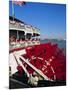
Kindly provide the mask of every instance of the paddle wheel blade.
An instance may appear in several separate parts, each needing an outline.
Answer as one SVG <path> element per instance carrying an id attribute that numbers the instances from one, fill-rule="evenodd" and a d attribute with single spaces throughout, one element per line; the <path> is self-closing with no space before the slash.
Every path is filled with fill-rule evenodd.
<path id="1" fill-rule="evenodd" d="M 66 60 L 64 59 L 66 59 L 62 50 L 59 49 L 57 44 L 51 45 L 51 43 L 46 43 L 48 44 L 42 44 L 28 47 L 25 49 L 26 53 L 27 54 L 21 54 L 21 56 L 22 58 L 20 58 L 21 61 L 24 66 L 28 72 L 30 74 L 34 74 L 32 73 L 37 72 L 38 75 L 43 76 L 41 77 L 45 79 L 45 77 L 47 77 L 46 80 L 52 80 L 50 81 L 59 80 L 65 80 L 66 78 Z M 23 58 L 24 58 L 24 60 L 22 59 Z"/>

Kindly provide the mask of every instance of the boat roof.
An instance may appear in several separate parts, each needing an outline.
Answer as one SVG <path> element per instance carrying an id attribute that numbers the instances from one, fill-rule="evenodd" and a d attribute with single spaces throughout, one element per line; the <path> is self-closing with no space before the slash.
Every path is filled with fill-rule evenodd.
<path id="1" fill-rule="evenodd" d="M 15 21 L 22 23 L 25 23 L 23 21 L 19 20 L 20 19 L 10 16 L 9 15 L 9 20 L 13 20 L 13 17 L 14 18 L 14 22 Z"/>
<path id="2" fill-rule="evenodd" d="M 40 32 L 39 31 L 40 29 L 37 28 L 37 27 L 34 27 L 34 26 L 25 23 L 19 19 L 18 19 L 16 17 L 14 17 L 14 21 L 18 22 L 18 23 L 21 23 L 28 27 L 25 28 L 30 27 L 33 28 L 31 30 L 26 30 L 26 32 L 29 32 L 29 33 L 37 33 L 37 34 L 40 34 Z M 25 31 L 23 28 L 17 28 L 13 26 L 12 27 L 10 26 L 11 27 L 11 30 L 14 27 L 14 29 L 13 30 L 20 30 L 20 31 Z M 13 21 L 13 17 L 12 16 L 9 16 L 9 20 Z M 15 28 L 16 28 L 16 29 Z M 32 30 L 33 29 L 33 30 Z"/>

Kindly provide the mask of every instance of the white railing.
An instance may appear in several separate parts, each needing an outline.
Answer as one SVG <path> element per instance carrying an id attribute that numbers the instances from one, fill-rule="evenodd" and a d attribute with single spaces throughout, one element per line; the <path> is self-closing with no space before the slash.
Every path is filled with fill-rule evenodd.
<path id="1" fill-rule="evenodd" d="M 40 35 L 40 34 L 39 30 L 34 29 L 31 27 L 27 27 L 26 25 L 22 24 L 22 25 L 19 23 L 13 22 L 12 24 L 10 21 L 9 25 L 9 29 L 12 30 L 16 30 L 23 31 L 27 33 L 31 33 L 31 34 L 35 33 Z"/>
<path id="2" fill-rule="evenodd" d="M 22 41 L 20 42 L 11 42 L 9 45 L 10 50 L 13 49 L 17 48 L 30 46 L 35 45 L 39 45 L 40 43 L 40 41 Z"/>
<path id="3" fill-rule="evenodd" d="M 25 27 L 17 24 L 11 24 L 10 22 L 9 27 L 10 31 L 11 29 L 14 30 L 12 29 L 17 30 L 25 31 Z"/>

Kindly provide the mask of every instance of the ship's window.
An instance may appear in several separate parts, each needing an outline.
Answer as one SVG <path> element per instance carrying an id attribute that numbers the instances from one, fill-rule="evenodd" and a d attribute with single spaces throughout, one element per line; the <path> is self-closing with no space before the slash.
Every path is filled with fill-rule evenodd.
<path id="1" fill-rule="evenodd" d="M 16 39 L 17 37 L 17 31 L 15 30 L 9 30 L 9 37 L 15 36 Z"/>
<path id="2" fill-rule="evenodd" d="M 29 33 L 26 34 L 26 39 L 29 39 L 27 40 L 31 39 L 32 35 Z"/>
<path id="3" fill-rule="evenodd" d="M 19 36 L 19 41 L 20 39 L 25 40 L 25 32 L 24 31 L 20 31 L 18 32 Z"/>

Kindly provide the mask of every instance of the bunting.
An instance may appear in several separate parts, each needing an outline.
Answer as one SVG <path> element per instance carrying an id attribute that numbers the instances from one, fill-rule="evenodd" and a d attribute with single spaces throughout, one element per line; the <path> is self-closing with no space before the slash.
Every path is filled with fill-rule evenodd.
<path id="1" fill-rule="evenodd" d="M 13 3 L 20 6 L 27 4 L 23 1 L 18 1 L 12 0 Z"/>

